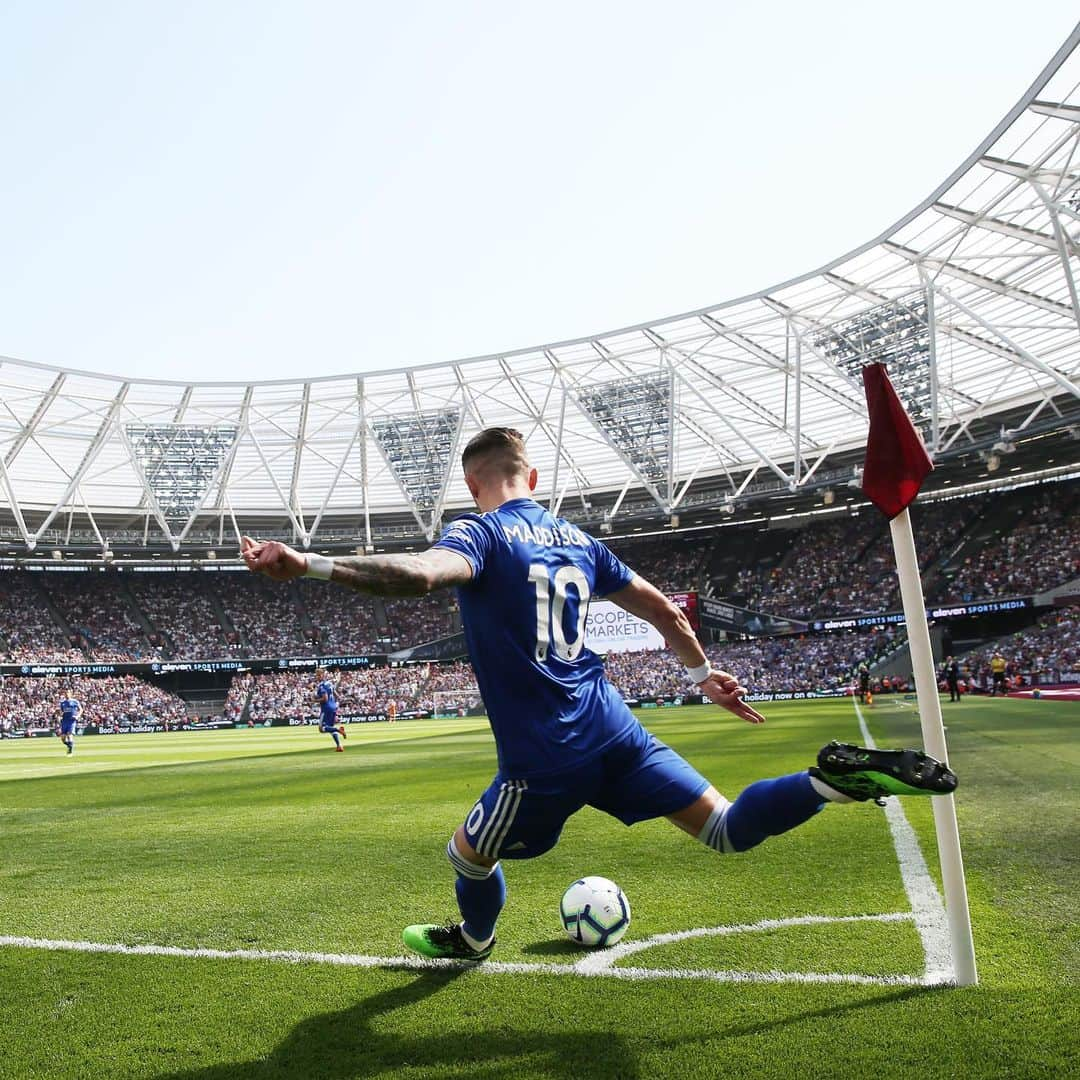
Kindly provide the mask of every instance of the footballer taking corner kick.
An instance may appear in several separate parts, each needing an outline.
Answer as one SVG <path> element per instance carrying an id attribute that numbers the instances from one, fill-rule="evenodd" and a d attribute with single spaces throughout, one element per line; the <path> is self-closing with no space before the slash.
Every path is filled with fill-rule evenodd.
<path id="1" fill-rule="evenodd" d="M 745 690 L 733 675 L 712 669 L 684 614 L 654 587 L 621 562 L 604 544 L 546 510 L 531 497 L 538 480 L 519 431 L 491 427 L 471 439 L 461 456 L 466 482 L 480 512 L 457 518 L 432 547 L 417 555 L 394 554 L 338 558 L 302 554 L 279 542 L 242 539 L 242 555 L 248 567 L 281 582 L 305 576 L 330 580 L 361 592 L 385 596 L 417 596 L 456 586 L 468 649 L 496 741 L 498 772 L 448 842 L 447 855 L 455 872 L 461 922 L 446 926 L 419 924 L 405 928 L 404 943 L 425 957 L 482 960 L 493 951 L 497 919 L 506 899 L 501 859 L 529 859 L 553 848 L 567 819 L 587 804 L 630 824 L 661 816 L 719 853 L 741 852 L 806 822 L 827 804 L 878 799 L 891 794 L 933 795 L 953 792 L 958 780 L 946 766 L 915 750 L 881 751 L 832 742 L 818 753 L 816 765 L 798 773 L 754 782 L 730 803 L 696 769 L 642 726 L 604 675 L 603 661 L 584 646 L 589 600 L 604 597 L 657 627 L 703 695 L 751 724 L 765 720 L 744 698 Z"/>

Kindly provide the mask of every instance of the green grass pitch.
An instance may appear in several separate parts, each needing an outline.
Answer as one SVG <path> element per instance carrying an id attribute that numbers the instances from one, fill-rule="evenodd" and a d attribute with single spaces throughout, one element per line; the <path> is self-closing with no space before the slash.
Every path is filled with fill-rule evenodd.
<path id="1" fill-rule="evenodd" d="M 83 738 L 70 759 L 55 739 L 0 743 L 0 937 L 250 952 L 249 958 L 85 952 L 7 944 L 0 948 L 0 1078 L 169 1077 L 191 1080 L 376 1077 L 1060 1077 L 1080 1072 L 1078 787 L 1080 705 L 1004 700 L 945 705 L 953 765 L 961 776 L 958 803 L 981 984 L 966 990 L 918 985 L 925 963 L 884 812 L 871 805 L 829 808 L 804 827 L 741 856 L 719 857 L 661 821 L 628 828 L 590 809 L 571 819 L 556 850 L 532 863 L 506 863 L 509 896 L 494 957 L 506 970 L 423 970 L 262 957 L 263 951 L 402 957 L 401 926 L 456 913 L 444 842 L 491 777 L 494 745 L 482 719 L 352 726 L 344 755 L 312 728 Z M 766 705 L 769 724 L 754 729 L 708 706 L 648 712 L 642 719 L 730 795 L 757 778 L 801 769 L 829 738 L 859 741 L 857 720 L 850 701 Z M 585 977 L 569 970 L 583 955 L 561 935 L 557 903 L 566 884 L 589 872 L 618 880 L 634 906 L 628 944 L 667 933 L 674 937 L 615 962 L 641 978 Z M 865 715 L 879 746 L 919 744 L 917 716 L 909 703 L 882 700 Z M 936 879 L 936 851 L 929 799 L 903 803 Z M 891 915 L 896 918 L 783 925 L 784 919 Z M 681 931 L 752 926 L 765 920 L 782 925 L 678 938 Z M 808 974 L 841 981 L 797 981 Z"/>

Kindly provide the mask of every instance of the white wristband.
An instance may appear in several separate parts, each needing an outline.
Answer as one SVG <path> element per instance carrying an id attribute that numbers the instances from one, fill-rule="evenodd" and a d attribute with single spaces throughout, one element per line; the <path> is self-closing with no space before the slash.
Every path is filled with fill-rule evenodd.
<path id="1" fill-rule="evenodd" d="M 710 662 L 707 658 L 704 663 L 698 667 L 694 668 L 687 667 L 686 670 L 689 677 L 694 684 L 700 684 L 706 680 L 710 675 L 712 671 Z"/>
<path id="2" fill-rule="evenodd" d="M 307 568 L 303 576 L 327 581 L 331 578 L 334 562 L 332 558 L 316 554 L 308 554 L 306 558 L 307 562 Z"/>

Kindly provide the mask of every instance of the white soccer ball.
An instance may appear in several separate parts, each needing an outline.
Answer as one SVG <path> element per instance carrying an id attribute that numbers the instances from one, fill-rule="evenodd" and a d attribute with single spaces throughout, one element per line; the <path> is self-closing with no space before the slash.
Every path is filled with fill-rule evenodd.
<path id="1" fill-rule="evenodd" d="M 580 945 L 588 947 L 605 947 L 615 944 L 625 935 L 631 920 L 630 902 L 617 884 L 603 877 L 591 876 L 577 880 L 565 891 L 560 904 L 560 912 L 563 928 L 570 939 Z"/>

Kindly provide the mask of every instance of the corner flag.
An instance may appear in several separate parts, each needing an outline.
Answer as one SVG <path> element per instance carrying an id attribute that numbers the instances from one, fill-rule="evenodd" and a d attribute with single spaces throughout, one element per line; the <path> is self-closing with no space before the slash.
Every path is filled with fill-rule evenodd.
<path id="1" fill-rule="evenodd" d="M 870 421 L 862 488 L 867 497 L 889 518 L 915 681 L 922 737 L 927 753 L 947 764 L 948 756 L 920 574 L 908 508 L 933 465 L 919 435 L 890 383 L 884 363 L 871 363 L 862 369 Z M 955 978 L 958 985 L 972 985 L 978 981 L 954 798 L 952 794 L 932 799 Z"/>
<path id="2" fill-rule="evenodd" d="M 862 484 L 863 492 L 890 520 L 901 513 L 915 498 L 924 479 L 933 469 L 933 464 L 916 429 L 892 386 L 883 362 L 863 366 L 862 373 L 870 420 L 870 424 Z"/>

